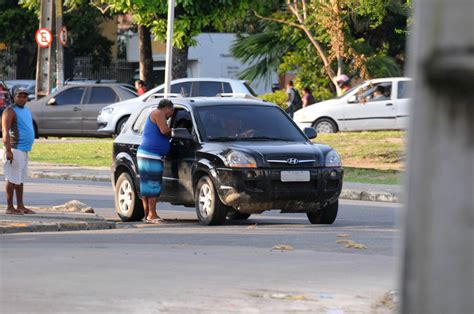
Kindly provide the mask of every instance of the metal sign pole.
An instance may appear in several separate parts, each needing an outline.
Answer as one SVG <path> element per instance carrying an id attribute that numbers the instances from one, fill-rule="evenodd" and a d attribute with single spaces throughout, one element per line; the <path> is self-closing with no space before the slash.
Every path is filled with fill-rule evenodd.
<path id="1" fill-rule="evenodd" d="M 166 98 L 170 92 L 170 83 L 172 79 L 172 44 L 173 34 L 174 16 L 174 12 L 175 0 L 168 0 L 168 12 L 167 35 L 166 51 L 165 72 L 165 86 L 164 93 Z"/>
<path id="2" fill-rule="evenodd" d="M 62 0 L 56 0 L 56 37 L 54 41 L 56 42 L 56 70 L 57 74 L 56 79 L 56 88 L 62 87 L 64 82 L 64 60 L 63 45 L 61 42 L 60 38 L 63 27 L 62 23 L 63 11 L 63 4 Z"/>

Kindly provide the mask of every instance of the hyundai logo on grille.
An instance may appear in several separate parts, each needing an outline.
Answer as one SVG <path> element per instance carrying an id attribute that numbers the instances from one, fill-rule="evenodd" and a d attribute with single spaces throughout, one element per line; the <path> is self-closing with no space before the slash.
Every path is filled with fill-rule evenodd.
<path id="1" fill-rule="evenodd" d="M 285 161 L 289 164 L 290 164 L 294 165 L 299 163 L 299 160 L 295 158 L 290 158 Z"/>

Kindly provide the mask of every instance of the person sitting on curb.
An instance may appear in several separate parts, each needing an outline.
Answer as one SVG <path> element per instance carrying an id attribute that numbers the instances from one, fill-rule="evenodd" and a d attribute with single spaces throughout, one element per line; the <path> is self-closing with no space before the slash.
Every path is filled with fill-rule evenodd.
<path id="1" fill-rule="evenodd" d="M 28 90 L 22 86 L 16 89 L 14 97 L 14 104 L 3 111 L 2 118 L 2 134 L 4 146 L 3 148 L 4 174 L 6 183 L 5 187 L 6 191 L 7 206 L 6 213 L 14 215 L 30 214 L 34 214 L 35 212 L 25 207 L 23 201 L 24 182 L 27 176 L 28 158 L 28 154 L 31 150 L 35 137 L 33 122 L 30 110 L 25 106 L 28 99 Z M 13 199 L 14 193 L 16 193 L 17 205 L 16 210 L 13 204 Z"/>

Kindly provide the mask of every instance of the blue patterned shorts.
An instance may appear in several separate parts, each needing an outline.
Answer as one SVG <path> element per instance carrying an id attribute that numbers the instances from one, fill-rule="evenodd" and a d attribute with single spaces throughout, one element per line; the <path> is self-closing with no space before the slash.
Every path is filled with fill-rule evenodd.
<path id="1" fill-rule="evenodd" d="M 162 180 L 163 172 L 163 164 L 161 160 L 156 159 L 137 156 L 138 165 L 138 169 L 140 177 L 140 187 L 141 195 L 147 197 L 159 197 L 161 193 Z"/>

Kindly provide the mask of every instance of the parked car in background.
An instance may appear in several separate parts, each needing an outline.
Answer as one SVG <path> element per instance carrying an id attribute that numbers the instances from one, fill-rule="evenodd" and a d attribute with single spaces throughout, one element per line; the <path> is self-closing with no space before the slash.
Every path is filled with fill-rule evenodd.
<path id="1" fill-rule="evenodd" d="M 305 213 L 312 224 L 331 224 L 335 221 L 338 210 L 338 201 L 343 181 L 343 172 L 339 155 L 330 146 L 312 143 L 310 139 L 317 136 L 313 127 L 302 131 L 280 107 L 264 101 L 239 98 L 216 98 L 174 99 L 175 111 L 168 123 L 172 129 L 171 150 L 164 160 L 164 166 L 161 201 L 195 208 L 200 223 L 207 225 L 216 225 L 224 223 L 226 217 L 233 219 L 247 219 L 251 214 L 273 209 L 285 212 Z M 138 105 L 121 133 L 114 141 L 113 152 L 112 180 L 115 196 L 115 207 L 118 215 L 124 221 L 141 220 L 144 214 L 140 195 L 136 153 L 140 144 L 145 120 L 159 101 Z"/>
<path id="2" fill-rule="evenodd" d="M 408 126 L 408 121 L 410 98 L 411 82 L 410 78 L 398 77 L 396 78 L 384 78 L 369 80 L 351 89 L 340 97 L 317 103 L 297 111 L 294 115 L 294 120 L 301 128 L 310 127 L 314 127 L 318 133 L 331 133 L 342 131 L 376 130 L 393 129 L 404 129 Z M 384 87 L 385 100 L 376 100 L 372 97 L 378 85 Z"/>
<path id="3" fill-rule="evenodd" d="M 11 98 L 10 93 L 7 86 L 6 85 L 3 81 L 0 81 L 0 118 L 2 114 L 7 105 L 11 102 Z M 1 128 L 0 129 L 0 135 L 1 133 Z M 1 122 L 0 125 L 1 126 Z"/>
<path id="4" fill-rule="evenodd" d="M 9 90 L 11 95 L 13 95 L 15 90 L 20 87 L 22 87 L 26 88 L 29 94 L 28 99 L 32 101 L 35 97 L 36 89 L 35 91 L 36 85 L 36 81 L 34 80 L 6 80 L 5 83 Z"/>
<path id="5" fill-rule="evenodd" d="M 184 78 L 171 81 L 170 88 L 170 93 L 176 95 L 180 95 L 184 97 L 213 97 L 219 94 L 229 95 L 236 95 L 256 97 L 256 95 L 249 85 L 245 81 L 225 78 Z M 97 125 L 100 132 L 111 135 L 118 135 L 129 117 L 139 105 L 147 102 L 154 101 L 156 97 L 163 97 L 164 89 L 164 84 L 154 88 L 137 98 L 114 104 L 103 108 L 97 118 Z"/>
<path id="6" fill-rule="evenodd" d="M 37 136 L 105 136 L 97 131 L 96 119 L 99 112 L 103 107 L 115 102 L 135 98 L 137 94 L 118 84 L 88 84 L 77 84 L 67 85 L 53 93 L 38 100 L 28 102 L 27 105 L 31 110 L 34 122 L 35 129 Z"/>

